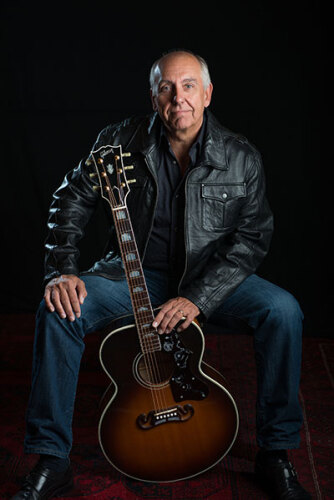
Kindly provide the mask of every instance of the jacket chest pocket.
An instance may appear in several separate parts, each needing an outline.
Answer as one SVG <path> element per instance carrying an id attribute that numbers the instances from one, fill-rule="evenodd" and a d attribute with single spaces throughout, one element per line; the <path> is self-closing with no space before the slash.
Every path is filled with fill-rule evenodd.
<path id="1" fill-rule="evenodd" d="M 203 184 L 201 186 L 202 208 L 202 219 L 203 227 L 208 230 L 220 231 L 226 228 L 233 227 L 236 223 L 240 208 L 242 204 L 243 200 L 246 196 L 246 183 L 215 184 Z"/>

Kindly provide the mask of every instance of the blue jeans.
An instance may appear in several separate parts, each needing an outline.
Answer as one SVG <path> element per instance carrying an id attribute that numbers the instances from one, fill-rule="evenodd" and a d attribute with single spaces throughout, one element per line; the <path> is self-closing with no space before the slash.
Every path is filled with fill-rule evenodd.
<path id="1" fill-rule="evenodd" d="M 127 282 L 123 280 L 115 281 L 92 275 L 83 277 L 88 294 L 82 307 L 81 317 L 73 322 L 60 318 L 57 313 L 50 313 L 42 300 L 37 313 L 32 376 L 32 385 L 26 418 L 25 452 L 67 457 L 72 447 L 72 420 L 80 362 L 84 349 L 84 336 L 108 325 L 111 321 L 132 311 Z M 301 361 L 302 326 L 303 315 L 297 302 L 291 294 L 256 275 L 251 275 L 237 289 L 215 312 L 209 321 L 223 326 L 226 317 L 240 318 L 253 329 L 258 388 L 257 405 L 257 441 L 259 446 L 269 449 L 286 449 L 299 447 L 302 414 L 298 399 Z M 153 307 L 157 307 L 168 299 L 168 276 L 164 273 L 145 269 L 147 284 Z"/>

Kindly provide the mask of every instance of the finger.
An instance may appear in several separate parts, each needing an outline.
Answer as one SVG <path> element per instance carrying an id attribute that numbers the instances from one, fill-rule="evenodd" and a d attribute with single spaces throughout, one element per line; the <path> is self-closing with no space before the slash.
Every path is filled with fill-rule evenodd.
<path id="1" fill-rule="evenodd" d="M 81 310 L 80 305 L 79 298 L 77 292 L 77 290 L 75 289 L 70 288 L 67 292 L 68 297 L 70 304 L 71 309 L 75 314 L 78 317 L 80 317 Z"/>
<path id="2" fill-rule="evenodd" d="M 60 298 L 59 290 L 55 287 L 51 289 L 51 299 L 55 309 L 59 316 L 64 319 L 65 317 L 66 319 L 66 314 L 62 305 Z"/>
<path id="3" fill-rule="evenodd" d="M 87 292 L 86 290 L 85 283 L 81 280 L 80 279 L 77 285 L 77 292 L 80 304 L 83 304 L 84 301 L 87 296 Z"/>
<path id="4" fill-rule="evenodd" d="M 153 327 L 158 328 L 165 316 L 172 307 L 171 303 L 170 301 L 164 304 L 163 304 L 159 312 L 155 318 L 153 323 Z"/>
<path id="5" fill-rule="evenodd" d="M 54 312 L 55 310 L 54 306 L 51 301 L 51 292 L 50 288 L 46 288 L 45 291 L 44 298 L 46 305 L 47 309 L 51 312 Z"/>
<path id="6" fill-rule="evenodd" d="M 63 308 L 65 312 L 66 316 L 70 321 L 74 321 L 75 320 L 75 316 L 73 311 L 72 304 L 70 299 L 69 290 L 61 287 L 60 290 L 60 300 Z M 77 302 L 78 304 L 78 301 L 76 297 Z"/>
<path id="7" fill-rule="evenodd" d="M 182 310 L 178 309 L 177 308 L 174 312 L 173 316 L 171 316 L 170 320 L 167 324 L 165 328 L 166 333 L 170 333 L 175 326 L 184 318 L 184 313 Z"/>
<path id="8" fill-rule="evenodd" d="M 164 332 L 169 333 L 180 321 L 184 315 L 184 311 L 180 310 L 178 305 L 174 305 L 174 307 L 167 312 L 161 322 L 159 329 L 160 329 Z"/>
<path id="9" fill-rule="evenodd" d="M 173 309 L 168 309 L 170 310 L 165 311 L 158 327 L 158 333 L 165 333 L 167 325 L 170 321 L 173 316 Z"/>

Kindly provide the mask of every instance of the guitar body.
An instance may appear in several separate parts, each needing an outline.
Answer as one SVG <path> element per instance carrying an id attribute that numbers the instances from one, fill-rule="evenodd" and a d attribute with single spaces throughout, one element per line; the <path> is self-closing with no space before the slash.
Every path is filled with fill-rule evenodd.
<path id="1" fill-rule="evenodd" d="M 202 330 L 193 322 L 189 328 L 180 334 L 174 333 L 162 337 L 162 348 L 160 352 L 148 352 L 145 356 L 140 348 L 137 329 L 134 325 L 123 327 L 109 333 L 101 344 L 100 353 L 101 364 L 112 381 L 101 403 L 102 412 L 99 424 L 99 439 L 102 450 L 109 462 L 117 469 L 130 477 L 144 481 L 155 482 L 177 481 L 194 476 L 214 466 L 225 456 L 232 446 L 238 432 L 238 413 L 236 405 L 231 395 L 223 386 L 224 381 L 222 376 L 208 365 L 201 362 L 204 348 L 204 338 Z M 158 361 L 151 357 L 158 356 Z"/>

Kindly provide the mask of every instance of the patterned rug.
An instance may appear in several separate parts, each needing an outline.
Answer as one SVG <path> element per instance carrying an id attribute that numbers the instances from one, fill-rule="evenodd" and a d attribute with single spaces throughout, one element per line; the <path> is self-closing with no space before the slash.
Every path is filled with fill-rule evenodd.
<path id="1" fill-rule="evenodd" d="M 221 463 L 198 477 L 173 483 L 154 484 L 131 480 L 112 468 L 102 454 L 97 440 L 98 403 L 108 384 L 108 379 L 99 366 L 98 355 L 99 337 L 95 335 L 88 337 L 80 375 L 73 425 L 74 444 L 71 456 L 75 477 L 75 488 L 67 495 L 67 499 L 87 498 L 115 500 L 136 500 L 141 499 L 164 500 L 201 500 L 207 498 L 211 500 L 260 500 L 270 498 L 257 482 L 253 470 L 254 458 L 257 450 L 254 433 L 256 380 L 251 337 L 246 335 L 220 335 L 211 332 L 206 335 L 205 360 L 221 372 L 227 379 L 240 413 L 240 430 L 233 448 Z M 312 338 L 306 337 L 303 346 L 303 365 L 300 395 L 304 416 L 301 447 L 288 453 L 298 472 L 300 481 L 316 500 L 334 499 L 334 340 L 325 338 Z M 1 320 L 0 356 L 1 368 L 1 386 L 0 486 L 0 499 L 8 499 L 17 491 L 20 481 L 31 468 L 38 457 L 23 455 L 22 446 L 24 431 L 24 413 L 29 392 L 31 359 L 34 319 L 32 315 L 2 315 Z"/>

